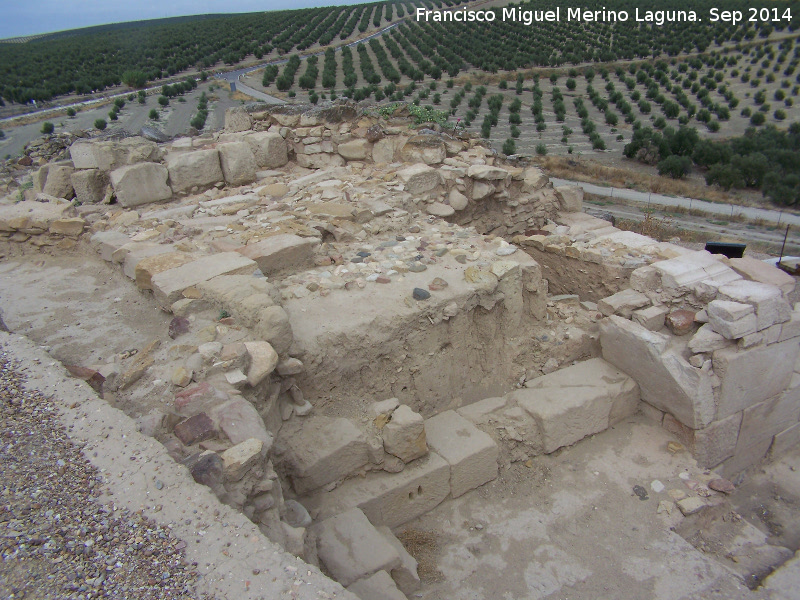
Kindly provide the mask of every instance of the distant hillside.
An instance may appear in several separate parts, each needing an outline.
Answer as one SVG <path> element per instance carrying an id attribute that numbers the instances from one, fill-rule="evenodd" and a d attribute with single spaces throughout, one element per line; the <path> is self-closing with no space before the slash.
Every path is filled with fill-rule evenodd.
<path id="1" fill-rule="evenodd" d="M 125 72 L 140 72 L 147 81 L 155 81 L 192 69 L 209 69 L 220 64 L 235 65 L 250 56 L 260 59 L 308 49 L 315 45 L 329 45 L 386 26 L 412 13 L 416 4 L 430 8 L 454 6 L 466 0 L 408 0 L 354 5 L 227 15 L 204 15 L 106 25 L 49 34 L 40 37 L 32 36 L 24 43 L 0 43 L 0 97 L 15 102 L 44 101 L 74 92 L 81 94 L 121 84 Z"/>

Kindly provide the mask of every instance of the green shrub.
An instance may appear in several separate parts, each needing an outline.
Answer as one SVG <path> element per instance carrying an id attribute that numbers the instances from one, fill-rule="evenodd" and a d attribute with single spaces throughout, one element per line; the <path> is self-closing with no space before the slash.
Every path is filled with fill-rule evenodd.
<path id="1" fill-rule="evenodd" d="M 536 145 L 535 150 L 538 155 L 546 155 L 547 153 L 547 148 L 545 144 L 544 143 L 540 143 Z"/>
<path id="2" fill-rule="evenodd" d="M 66 113 L 68 117 L 74 117 L 76 114 L 76 110 L 72 107 L 68 107 Z"/>
<path id="3" fill-rule="evenodd" d="M 505 141 L 502 147 L 502 153 L 508 155 L 512 155 L 516 153 L 516 145 L 514 139 L 508 137 Z"/>
<path id="4" fill-rule="evenodd" d="M 107 126 L 107 122 L 103 119 L 96 119 L 94 122 L 94 127 L 99 130 L 105 130 Z"/>
<path id="5" fill-rule="evenodd" d="M 154 120 L 158 120 L 159 116 L 158 111 L 154 108 L 150 110 L 149 115 L 149 119 Z"/>
<path id="6" fill-rule="evenodd" d="M 41 129 L 41 133 L 46 134 L 52 134 L 54 131 L 54 124 L 46 120 L 43 124 Z"/>
<path id="7" fill-rule="evenodd" d="M 752 115 L 750 119 L 750 123 L 755 126 L 759 126 L 765 124 L 766 118 L 762 112 L 757 112 Z"/>

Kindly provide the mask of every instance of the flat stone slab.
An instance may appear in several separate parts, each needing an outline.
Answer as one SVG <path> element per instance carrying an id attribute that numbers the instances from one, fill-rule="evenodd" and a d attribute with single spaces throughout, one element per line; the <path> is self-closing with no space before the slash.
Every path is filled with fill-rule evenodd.
<path id="1" fill-rule="evenodd" d="M 269 276 L 284 270 L 297 270 L 312 265 L 314 248 L 320 243 L 316 238 L 305 238 L 292 234 L 282 234 L 270 237 L 254 244 L 250 244 L 237 250 L 243 255 L 255 261 L 262 273 Z"/>
<path id="2" fill-rule="evenodd" d="M 400 559 L 394 549 L 375 528 L 360 509 L 354 508 L 327 519 L 311 528 L 317 539 L 317 548 L 319 559 L 334 578 L 344 586 L 348 586 L 379 571 L 387 571 L 400 565 Z"/>
<path id="3" fill-rule="evenodd" d="M 451 496 L 455 498 L 496 478 L 498 471 L 497 459 L 499 452 L 496 444 L 489 435 L 483 432 L 462 416 L 451 409 L 424 421 L 429 446 L 450 464 L 450 480 Z"/>
<path id="4" fill-rule="evenodd" d="M 600 321 L 600 338 L 603 359 L 633 378 L 640 386 L 642 399 L 659 409 L 670 413 L 687 426 L 698 429 L 707 425 L 714 419 L 716 408 L 712 386 L 712 373 L 691 366 L 680 354 L 667 349 L 669 336 L 650 331 L 637 323 L 613 315 Z"/>
<path id="5" fill-rule="evenodd" d="M 186 288 L 197 285 L 220 275 L 252 274 L 257 267 L 255 262 L 237 252 L 226 252 L 207 256 L 175 268 L 155 274 L 151 279 L 156 300 L 163 307 L 168 307 L 180 298 L 182 293 Z"/>
<path id="6" fill-rule="evenodd" d="M 305 494 L 329 483 L 337 481 L 354 473 L 369 461 L 368 448 L 365 434 L 347 419 L 321 416 L 311 416 L 304 419 L 295 419 L 284 424 L 280 431 L 276 451 L 279 455 L 278 464 L 286 472 L 298 494 Z"/>
<path id="7" fill-rule="evenodd" d="M 624 372 L 608 362 L 598 357 L 581 362 L 540 377 L 527 381 L 524 387 L 532 389 L 589 387 L 602 389 L 611 401 L 611 409 L 609 415 L 609 424 L 613 425 L 620 420 L 635 413 L 639 409 L 640 393 L 638 384 Z"/>
<path id="8" fill-rule="evenodd" d="M 319 494 L 309 500 L 309 508 L 313 504 L 319 508 L 319 517 L 324 518 L 353 507 L 359 507 L 376 526 L 383 525 L 394 528 L 428 512 L 441 503 L 449 495 L 450 466 L 442 457 L 432 452 L 425 457 L 407 465 L 403 471 L 391 474 L 383 472 L 369 473 L 366 478 L 355 478 L 347 481 L 333 491 Z"/>

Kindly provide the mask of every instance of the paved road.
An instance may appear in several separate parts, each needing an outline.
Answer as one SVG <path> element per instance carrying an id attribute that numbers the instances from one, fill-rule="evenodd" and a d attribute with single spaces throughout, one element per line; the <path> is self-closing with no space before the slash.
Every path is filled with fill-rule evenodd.
<path id="1" fill-rule="evenodd" d="M 739 215 L 754 220 L 759 219 L 778 224 L 785 224 L 800 225 L 800 215 L 796 215 L 782 211 L 726 204 L 714 203 L 702 200 L 677 196 L 669 196 L 626 189 L 600 186 L 593 184 L 556 178 L 550 178 L 554 185 L 577 185 L 583 188 L 585 192 L 597 195 L 622 199 L 647 204 L 701 210 L 706 213 L 729 217 Z"/>

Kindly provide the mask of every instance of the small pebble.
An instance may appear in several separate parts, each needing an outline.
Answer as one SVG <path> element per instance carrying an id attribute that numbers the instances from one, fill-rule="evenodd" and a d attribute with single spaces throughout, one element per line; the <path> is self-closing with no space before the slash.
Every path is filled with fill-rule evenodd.
<path id="1" fill-rule="evenodd" d="M 419 288 L 414 288 L 412 296 L 416 300 L 426 300 L 430 298 L 430 293 L 426 290 Z"/>

